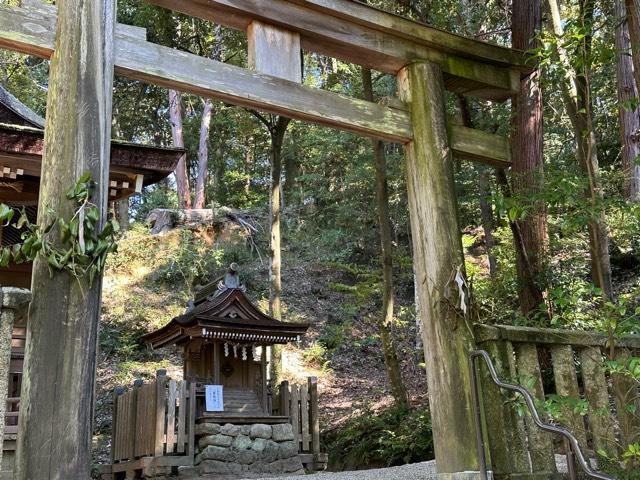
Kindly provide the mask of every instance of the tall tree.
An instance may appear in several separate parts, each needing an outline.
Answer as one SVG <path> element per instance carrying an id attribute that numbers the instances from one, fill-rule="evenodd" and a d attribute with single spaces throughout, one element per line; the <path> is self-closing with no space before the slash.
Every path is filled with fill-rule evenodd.
<path id="1" fill-rule="evenodd" d="M 521 75 L 519 93 L 513 101 L 512 166 L 512 183 L 513 193 L 524 198 L 530 198 L 541 190 L 544 171 L 543 144 L 543 115 L 542 94 L 540 84 L 540 70 L 536 68 L 530 73 Z M 527 254 L 534 282 L 519 282 L 519 294 L 520 308 L 523 315 L 527 316 L 539 311 L 539 307 L 543 302 L 543 272 L 548 240 L 546 209 L 543 202 L 528 200 L 529 212 L 526 218 L 518 221 L 518 225 Z M 537 36 L 542 26 L 541 0 L 514 0 L 512 16 L 512 46 L 523 51 L 531 50 L 539 46 Z M 521 280 L 528 274 L 522 255 L 518 255 L 516 262 L 518 276 Z"/>
<path id="2" fill-rule="evenodd" d="M 281 274 L 281 202 L 282 150 L 286 133 L 291 119 L 283 116 L 275 115 L 265 116 L 255 111 L 251 112 L 259 119 L 268 130 L 270 138 L 271 183 L 270 190 L 270 276 L 269 314 L 274 318 L 282 319 L 281 300 L 282 289 Z M 274 346 L 272 350 L 271 366 L 272 378 L 278 379 L 281 374 L 281 350 L 280 346 Z"/>
<path id="3" fill-rule="evenodd" d="M 623 0 L 616 0 L 615 7 L 616 17 L 619 19 L 615 35 L 615 44 L 617 56 L 617 68 L 616 73 L 619 110 L 619 124 L 622 149 L 622 160 L 625 179 L 625 196 L 631 201 L 640 201 L 640 166 L 637 162 L 640 155 L 640 109 L 637 108 L 638 90 L 634 77 L 634 67 L 631 54 L 631 44 L 629 36 L 629 23 L 633 21 L 628 17 Z"/>
<path id="4" fill-rule="evenodd" d="M 570 57 L 562 42 L 564 35 L 564 23 L 561 16 L 558 0 L 548 0 L 551 24 L 556 40 L 555 45 L 557 56 L 564 73 L 564 78 L 560 85 L 566 112 L 573 127 L 576 144 L 576 156 L 587 182 L 585 197 L 592 210 L 591 217 L 588 222 L 591 274 L 594 284 L 601 289 L 605 298 L 611 298 L 613 293 L 609 250 L 608 231 L 604 209 L 602 207 L 602 196 L 597 143 L 593 124 L 590 82 L 591 45 L 593 29 L 594 0 L 582 0 L 579 4 L 579 21 L 582 32 L 580 43 L 574 54 L 575 61 L 571 62 Z"/>
<path id="5" fill-rule="evenodd" d="M 397 405 L 402 408 L 409 408 L 408 394 L 402 378 L 400 365 L 392 336 L 391 328 L 394 316 L 393 263 L 392 236 L 389 209 L 389 199 L 386 168 L 386 159 L 383 141 L 372 140 L 376 182 L 376 200 L 381 248 L 381 255 L 383 274 L 383 303 L 381 315 L 377 319 L 378 327 L 382 343 L 382 347 L 385 364 L 391 385 L 393 396 Z M 373 86 L 371 70 L 363 67 L 362 72 L 363 89 L 365 100 L 374 101 Z"/>
<path id="6" fill-rule="evenodd" d="M 636 87 L 640 92 L 640 0 L 624 0 L 627 19 L 627 26 L 629 34 L 632 52 L 632 58 L 634 69 L 634 75 L 636 82 Z"/>
<path id="7" fill-rule="evenodd" d="M 204 102 L 200 128 L 198 155 L 198 166 L 195 193 L 194 208 L 199 209 L 204 208 L 206 199 L 206 186 L 208 174 L 209 140 L 210 127 L 213 109 L 213 103 L 211 99 L 207 98 Z"/>
<path id="8" fill-rule="evenodd" d="M 198 163 L 195 193 L 194 208 L 199 209 L 204 208 L 206 200 L 206 188 L 208 177 L 209 147 L 209 137 L 211 120 L 213 112 L 213 101 L 207 97 L 204 102 L 200 128 L 198 155 Z M 222 60 L 223 45 L 222 26 L 216 25 L 214 31 L 214 43 L 211 52 L 211 58 L 218 61 Z"/>
<path id="9" fill-rule="evenodd" d="M 172 132 L 173 146 L 177 148 L 184 148 L 184 143 L 183 122 L 181 100 L 181 94 L 174 90 L 169 90 L 169 110 Z M 186 153 L 184 153 L 177 164 L 175 174 L 179 208 L 184 209 L 191 209 L 191 201 Z"/>

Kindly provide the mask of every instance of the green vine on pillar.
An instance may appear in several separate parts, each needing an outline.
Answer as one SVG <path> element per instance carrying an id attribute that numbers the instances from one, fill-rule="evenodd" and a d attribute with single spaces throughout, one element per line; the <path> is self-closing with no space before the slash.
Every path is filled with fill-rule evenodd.
<path id="1" fill-rule="evenodd" d="M 21 235 L 22 243 L 4 247 L 0 251 L 0 267 L 5 268 L 12 262 L 17 264 L 35 260 L 39 256 L 47 261 L 51 276 L 56 271 L 64 271 L 78 279 L 87 277 L 90 287 L 103 270 L 108 254 L 117 250 L 116 235 L 119 231 L 119 223 L 114 219 L 109 219 L 99 231 L 100 209 L 90 201 L 92 191 L 97 184 L 88 172 L 81 176 L 72 188 L 67 192 L 66 197 L 76 203 L 75 214 L 67 221 L 49 209 L 47 212 L 53 220 L 44 227 L 30 222 L 24 209 L 20 213 L 18 219 L 14 221 L 16 210 L 0 202 L 0 224 L 5 228 L 11 225 L 18 230 L 24 230 Z M 59 234 L 59 242 L 52 242 L 49 234 L 56 226 Z"/>

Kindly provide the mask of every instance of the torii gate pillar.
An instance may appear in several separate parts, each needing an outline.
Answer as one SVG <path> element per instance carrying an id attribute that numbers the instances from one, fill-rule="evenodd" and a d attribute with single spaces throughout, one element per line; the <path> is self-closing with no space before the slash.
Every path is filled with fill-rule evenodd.
<path id="1" fill-rule="evenodd" d="M 14 480 L 54 479 L 81 479 L 90 478 L 91 448 L 98 322 L 100 310 L 101 281 L 96 281 L 90 289 L 87 279 L 76 279 L 64 272 L 57 272 L 50 277 L 46 259 L 38 258 L 34 262 L 32 282 L 33 300 L 30 304 Z M 85 172 L 90 172 L 98 184 L 91 201 L 100 207 L 102 220 L 106 214 L 110 145 L 112 84 L 113 80 L 113 43 L 115 20 L 115 0 L 68 0 L 57 2 L 58 13 L 55 46 L 50 68 L 44 150 L 39 201 L 39 225 L 45 225 L 49 220 L 48 207 L 67 220 L 74 214 L 74 203 L 66 198 L 66 193 Z M 58 232 L 55 227 L 50 233 L 52 241 L 57 242 Z"/>
<path id="2" fill-rule="evenodd" d="M 414 135 L 414 140 L 406 145 L 407 183 L 413 244 L 413 256 L 422 327 L 438 477 L 444 479 L 467 479 L 480 478 L 471 395 L 470 372 L 467 359 L 474 346 L 471 329 L 461 308 L 461 300 L 455 278 L 459 271 L 464 276 L 464 260 L 459 227 L 453 175 L 454 163 L 447 133 L 443 77 L 440 66 L 428 61 L 410 64 L 398 74 L 398 87 L 401 97 L 409 106 Z"/>

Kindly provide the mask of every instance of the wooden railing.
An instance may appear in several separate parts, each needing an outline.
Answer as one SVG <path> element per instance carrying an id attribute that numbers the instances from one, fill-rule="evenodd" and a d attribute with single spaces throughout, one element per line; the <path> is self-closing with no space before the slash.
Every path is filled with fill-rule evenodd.
<path id="1" fill-rule="evenodd" d="M 612 356 L 621 365 L 627 365 L 631 357 L 640 355 L 640 335 L 617 339 L 612 349 L 605 335 L 583 332 L 519 327 L 478 325 L 475 330 L 478 347 L 489 352 L 500 377 L 524 385 L 541 403 L 547 400 L 546 407 L 558 417 L 556 421 L 567 428 L 576 436 L 583 451 L 604 452 L 611 456 L 619 455 L 622 447 L 640 440 L 640 396 L 638 382 L 628 375 L 611 371 L 605 367 L 605 359 Z M 483 384 L 483 399 L 492 467 L 495 474 L 533 473 L 545 478 L 555 473 L 554 445 L 549 435 L 535 428 L 530 417 L 521 417 L 517 412 L 519 405 L 517 399 L 507 396 L 486 380 Z"/>
<path id="2" fill-rule="evenodd" d="M 166 372 L 160 370 L 155 381 L 145 384 L 140 380 L 136 381 L 131 389 L 125 392 L 122 387 L 114 390 L 112 441 L 112 464 L 131 461 L 144 457 L 185 456 L 194 456 L 195 396 L 195 384 L 184 381 L 176 381 L 166 377 Z"/>
<path id="3" fill-rule="evenodd" d="M 289 417 L 293 428 L 294 438 L 298 445 L 304 464 L 313 464 L 310 469 L 319 470 L 326 468 L 327 459 L 326 454 L 321 453 L 320 432 L 318 401 L 318 386 L 316 377 L 309 377 L 307 383 L 301 385 L 291 384 L 287 381 L 281 382 L 276 394 L 271 401 L 272 407 L 272 415 Z"/>

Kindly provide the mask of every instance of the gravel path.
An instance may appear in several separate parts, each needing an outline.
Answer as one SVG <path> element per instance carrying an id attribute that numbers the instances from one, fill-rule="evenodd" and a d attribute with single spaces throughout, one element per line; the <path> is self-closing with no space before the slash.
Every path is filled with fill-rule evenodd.
<path id="1" fill-rule="evenodd" d="M 281 477 L 277 480 L 423 480 L 436 479 L 436 466 L 435 461 L 429 461 L 396 467 L 345 472 L 325 472 L 311 475 L 299 476 Z M 556 464 L 560 472 L 566 472 L 566 464 L 564 455 L 556 455 Z"/>

